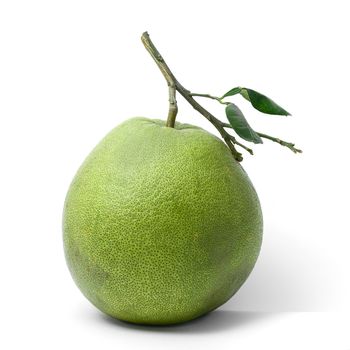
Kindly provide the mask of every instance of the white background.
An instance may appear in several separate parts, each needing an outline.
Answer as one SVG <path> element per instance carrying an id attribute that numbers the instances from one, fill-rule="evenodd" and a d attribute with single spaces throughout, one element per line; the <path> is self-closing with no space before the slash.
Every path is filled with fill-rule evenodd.
<path id="1" fill-rule="evenodd" d="M 0 44 L 1 260 L 1 343 L 3 349 L 139 349 L 188 348 L 211 349 L 215 347 L 242 349 L 350 349 L 349 328 L 350 315 L 349 192 L 349 61 L 349 12 L 347 1 L 222 1 L 76 1 L 26 1 L 0 1 Z M 104 317 L 85 300 L 72 281 L 64 261 L 61 234 L 61 217 L 64 198 L 69 184 L 79 165 L 99 140 L 117 124 L 132 116 L 165 118 L 167 111 L 167 89 L 162 76 L 140 42 L 140 34 L 147 30 L 179 80 L 192 91 L 219 95 L 237 85 L 253 88 L 271 97 L 292 113 L 293 117 L 266 116 L 252 109 L 244 99 L 235 98 L 255 129 L 294 142 L 305 151 L 301 156 L 268 141 L 254 147 L 255 156 L 246 155 L 243 164 L 258 191 L 264 211 L 265 235 L 261 254 L 255 269 L 246 283 L 232 300 L 209 316 L 181 326 L 166 328 L 150 328 L 127 325 Z M 212 126 L 179 97 L 179 120 L 199 125 L 216 134 Z M 210 100 L 201 102 L 223 120 L 223 109 Z"/>

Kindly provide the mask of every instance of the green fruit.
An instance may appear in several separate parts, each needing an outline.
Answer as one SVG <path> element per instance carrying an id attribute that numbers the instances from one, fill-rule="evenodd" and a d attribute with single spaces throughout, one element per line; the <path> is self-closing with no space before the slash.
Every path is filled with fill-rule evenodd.
<path id="1" fill-rule="evenodd" d="M 74 178 L 66 198 L 63 221 L 65 254 L 70 271 L 76 283 L 86 297 L 99 309 L 110 316 L 133 323 L 152 324 L 172 324 L 187 321 L 209 312 L 226 302 L 242 285 L 254 266 L 260 249 L 262 237 L 262 216 L 258 197 L 246 173 L 221 140 L 202 129 L 191 125 L 176 123 L 175 128 L 166 127 L 164 121 L 134 117 L 112 130 L 98 145 L 87 158 Z"/>

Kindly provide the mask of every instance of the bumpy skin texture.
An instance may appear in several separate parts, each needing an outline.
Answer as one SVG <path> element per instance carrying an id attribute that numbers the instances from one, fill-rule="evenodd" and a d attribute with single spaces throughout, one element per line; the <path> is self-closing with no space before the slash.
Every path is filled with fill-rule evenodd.
<path id="1" fill-rule="evenodd" d="M 170 324 L 188 321 L 206 313 L 225 303 L 239 288 L 251 272 L 259 253 L 262 237 L 262 216 L 258 197 L 245 171 L 234 159 L 223 142 L 211 134 L 195 126 L 177 123 L 175 128 L 165 127 L 164 121 L 133 117 L 110 132 L 91 153 L 80 168 L 71 185 L 66 199 L 63 218 L 64 244 L 67 263 L 74 280 L 85 296 L 99 309 L 110 316 L 133 323 L 152 324 Z"/>

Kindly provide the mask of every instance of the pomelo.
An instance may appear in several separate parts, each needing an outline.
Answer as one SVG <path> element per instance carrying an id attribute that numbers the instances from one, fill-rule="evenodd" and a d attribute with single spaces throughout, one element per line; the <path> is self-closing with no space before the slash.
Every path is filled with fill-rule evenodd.
<path id="1" fill-rule="evenodd" d="M 188 321 L 209 312 L 226 302 L 243 284 L 255 264 L 262 242 L 262 213 L 257 195 L 246 173 L 221 140 L 201 128 L 192 125 L 176 123 L 175 128 L 166 127 L 164 121 L 147 119 L 139 117 L 128 120 L 110 132 L 96 147 L 81 166 L 71 185 L 66 198 L 63 221 L 65 255 L 71 273 L 77 285 L 90 302 L 103 312 L 115 318 L 129 322 L 145 324 L 172 324 Z"/>

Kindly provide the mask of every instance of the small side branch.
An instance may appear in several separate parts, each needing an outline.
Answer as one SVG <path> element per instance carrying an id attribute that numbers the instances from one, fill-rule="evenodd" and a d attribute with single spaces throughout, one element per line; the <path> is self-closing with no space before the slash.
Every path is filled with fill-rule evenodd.
<path id="1" fill-rule="evenodd" d="M 281 140 L 281 139 L 274 137 L 272 137 L 272 136 L 257 132 L 258 135 L 263 138 L 268 139 L 279 144 L 288 148 L 295 153 L 302 153 L 302 150 L 295 148 L 295 144 Z"/>
<path id="2" fill-rule="evenodd" d="M 302 153 L 302 150 L 298 149 L 294 147 L 296 145 L 293 143 L 287 142 L 278 138 L 265 134 L 257 132 L 258 135 L 262 138 L 268 139 L 279 144 L 288 148 L 295 153 Z M 232 126 L 230 124 L 226 123 L 222 123 L 222 126 L 225 128 L 232 128 Z"/>
<path id="3" fill-rule="evenodd" d="M 222 104 L 226 105 L 230 104 L 229 102 L 225 102 L 220 99 L 219 97 L 210 95 L 210 94 L 191 93 L 191 96 L 196 97 L 202 97 L 212 99 L 217 101 Z"/>
<path id="4" fill-rule="evenodd" d="M 230 134 L 232 141 L 233 139 L 233 142 L 239 146 L 244 149 L 249 153 L 252 155 L 254 154 L 252 149 L 251 149 L 243 144 L 239 142 L 231 135 Z"/>

